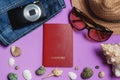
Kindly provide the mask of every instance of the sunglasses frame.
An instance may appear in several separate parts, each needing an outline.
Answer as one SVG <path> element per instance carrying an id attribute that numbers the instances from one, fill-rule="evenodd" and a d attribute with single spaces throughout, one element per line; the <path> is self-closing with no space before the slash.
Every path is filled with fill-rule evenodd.
<path id="1" fill-rule="evenodd" d="M 98 42 L 102 42 L 108 40 L 110 37 L 107 38 L 106 40 L 103 40 L 103 41 L 99 41 L 92 38 L 90 35 L 90 30 L 93 29 L 100 31 L 101 32 L 111 33 L 111 36 L 113 34 L 113 31 L 110 30 L 111 30 L 103 26 L 96 23 L 86 15 L 78 9 L 74 7 L 73 8 L 69 14 L 69 22 L 70 22 L 70 24 L 71 24 L 72 28 L 74 28 L 78 30 L 81 31 L 81 30 L 88 29 L 88 35 L 90 38 Z M 72 23 L 73 21 L 80 21 L 80 22 L 83 22 L 85 24 L 84 27 L 82 29 L 78 29 L 78 28 L 74 27 L 74 25 Z M 80 20 L 73 20 L 73 21 L 71 21 L 70 16 L 71 16 L 71 14 L 74 14 L 76 16 L 81 19 Z M 93 27 L 91 27 L 88 24 L 92 25 Z M 87 23 L 89 23 L 87 24 Z"/>

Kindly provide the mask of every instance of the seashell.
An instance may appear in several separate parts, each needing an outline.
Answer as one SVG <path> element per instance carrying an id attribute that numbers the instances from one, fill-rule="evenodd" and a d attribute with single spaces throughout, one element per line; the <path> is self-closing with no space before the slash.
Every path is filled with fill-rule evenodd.
<path id="1" fill-rule="evenodd" d="M 21 55 L 21 49 L 19 47 L 13 46 L 11 48 L 11 53 L 13 57 L 17 57 Z"/>
<path id="2" fill-rule="evenodd" d="M 25 80 L 31 80 L 32 79 L 32 75 L 30 71 L 28 70 L 24 70 L 23 72 L 23 76 Z"/>
<path id="3" fill-rule="evenodd" d="M 98 78 L 103 78 L 105 76 L 105 72 L 104 71 L 100 71 L 102 72 L 99 72 L 98 76 L 100 77 Z"/>
<path id="4" fill-rule="evenodd" d="M 54 75 L 55 76 L 61 76 L 63 72 L 62 70 L 58 70 L 56 67 L 52 72 Z"/>
<path id="5" fill-rule="evenodd" d="M 68 75 L 71 80 L 76 80 L 77 79 L 77 75 L 73 72 L 69 72 Z"/>
<path id="6" fill-rule="evenodd" d="M 76 65 L 75 70 L 79 70 L 80 68 L 81 67 L 77 66 Z"/>
<path id="7" fill-rule="evenodd" d="M 108 65 L 109 64 L 112 64 L 112 70 L 116 77 L 120 77 L 120 43 L 118 44 L 101 44 L 101 47 L 107 60 Z"/>
<path id="8" fill-rule="evenodd" d="M 42 78 L 42 80 L 50 77 L 54 76 L 58 77 L 62 75 L 63 71 L 64 70 L 60 70 L 56 68 L 52 70 L 52 73 L 51 73 L 46 76 Z"/>
<path id="9" fill-rule="evenodd" d="M 10 58 L 8 62 L 9 65 L 12 66 L 15 64 L 15 60 L 12 58 Z"/>

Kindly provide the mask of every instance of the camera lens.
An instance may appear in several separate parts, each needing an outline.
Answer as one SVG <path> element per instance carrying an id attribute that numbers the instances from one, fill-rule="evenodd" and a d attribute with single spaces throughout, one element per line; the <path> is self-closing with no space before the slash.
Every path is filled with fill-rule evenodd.
<path id="1" fill-rule="evenodd" d="M 41 14 L 41 10 L 39 6 L 35 4 L 30 4 L 28 5 L 24 8 L 23 13 L 26 20 L 27 18 L 27 20 L 32 22 L 36 21 L 40 18 L 42 13 Z"/>
<path id="2" fill-rule="evenodd" d="M 36 14 L 35 10 L 34 9 L 29 11 L 30 15 L 31 16 Z"/>

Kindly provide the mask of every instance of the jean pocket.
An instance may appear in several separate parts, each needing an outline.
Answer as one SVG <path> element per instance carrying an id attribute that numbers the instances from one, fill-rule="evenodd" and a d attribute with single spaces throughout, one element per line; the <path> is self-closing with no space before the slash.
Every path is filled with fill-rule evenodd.
<path id="1" fill-rule="evenodd" d="M 60 12 L 63 8 L 60 3 L 59 0 L 40 0 L 42 3 L 46 13 L 47 17 L 47 18 L 38 22 L 34 23 L 32 23 L 32 24 L 19 29 L 13 30 L 11 25 L 10 24 L 9 17 L 8 19 L 7 11 L 13 8 L 29 3 L 32 1 L 36 1 L 34 0 L 14 0 L 18 3 L 15 3 L 15 2 L 11 4 L 12 3 L 7 4 L 6 2 L 4 6 L 6 7 L 1 7 L 1 4 L 0 7 L 0 13 L 3 13 L 1 14 L 0 15 L 0 40 L 3 44 L 7 46 L 14 42 L 23 36 L 32 31 L 40 25 L 47 21 L 53 17 Z M 2 0 L 4 2 L 9 0 Z M 6 5 L 11 5 L 9 6 Z M 3 10 L 1 9 L 4 8 Z"/>
<path id="2" fill-rule="evenodd" d="M 3 31 L 4 32 L 5 29 L 13 27 L 10 25 L 10 23 L 7 12 L 12 9 L 23 5 L 31 2 L 35 0 L 0 0 L 0 35 Z M 6 27 L 9 25 L 11 27 Z"/>

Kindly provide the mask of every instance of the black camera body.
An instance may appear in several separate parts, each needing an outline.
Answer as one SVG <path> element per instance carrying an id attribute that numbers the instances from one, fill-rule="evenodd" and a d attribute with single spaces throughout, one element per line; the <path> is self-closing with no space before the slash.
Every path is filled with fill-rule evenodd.
<path id="1" fill-rule="evenodd" d="M 42 5 L 40 1 L 35 1 L 33 2 L 28 4 L 24 6 L 18 7 L 14 9 L 8 11 L 8 15 L 10 20 L 10 24 L 12 25 L 13 29 L 16 29 L 21 28 L 27 25 L 31 25 L 29 24 L 42 20 L 46 18 L 46 14 Z"/>

